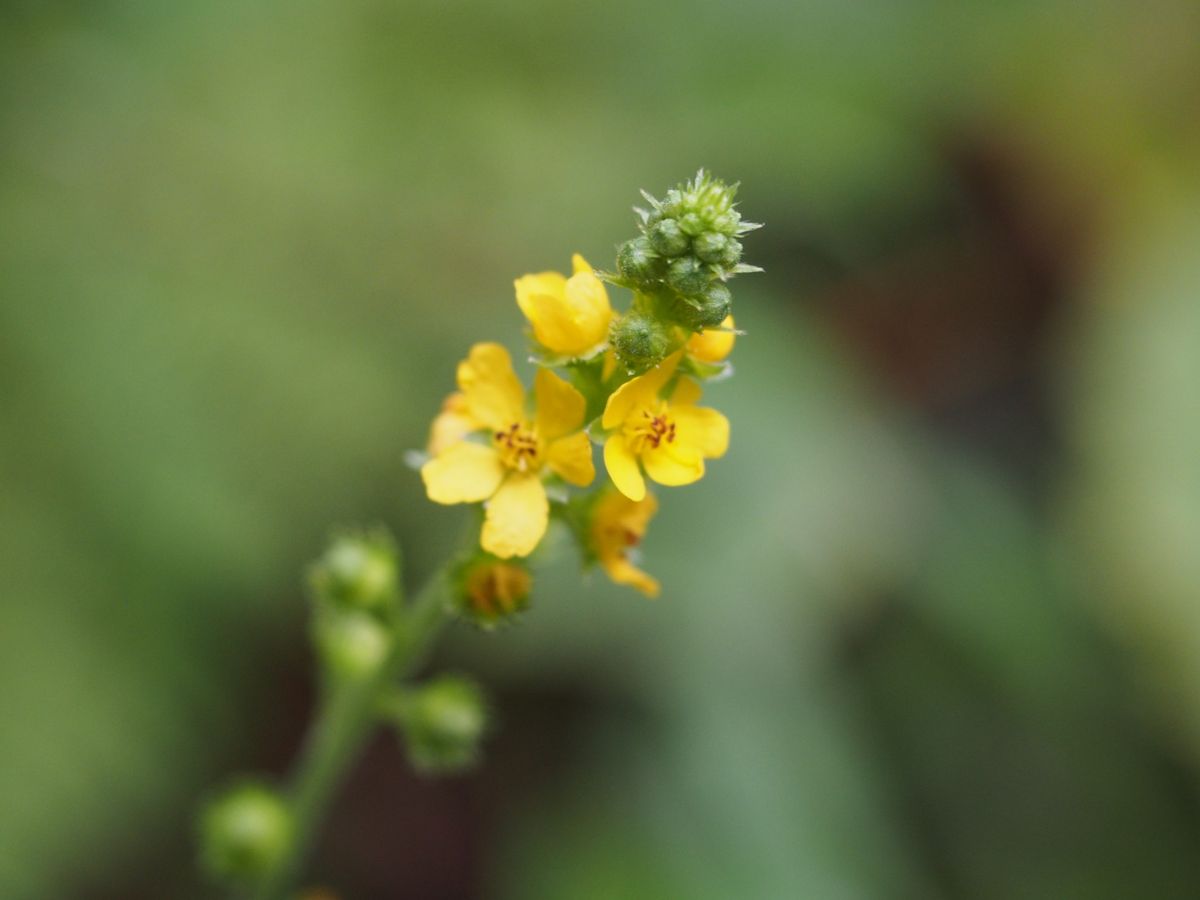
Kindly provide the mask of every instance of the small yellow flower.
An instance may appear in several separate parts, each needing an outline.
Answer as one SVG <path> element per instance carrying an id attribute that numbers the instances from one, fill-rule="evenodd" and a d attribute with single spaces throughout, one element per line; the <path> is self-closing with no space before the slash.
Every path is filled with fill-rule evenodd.
<path id="1" fill-rule="evenodd" d="M 629 551 L 640 543 L 645 534 L 649 521 L 657 512 L 657 500 L 649 493 L 640 501 L 631 500 L 618 491 L 609 489 L 603 493 L 593 509 L 590 530 L 591 548 L 601 566 L 615 583 L 633 587 L 650 597 L 657 597 L 661 587 L 657 580 L 631 563 L 629 559 Z"/>
<path id="2" fill-rule="evenodd" d="M 702 362 L 714 364 L 724 361 L 731 353 L 735 342 L 734 319 L 731 314 L 715 329 L 707 329 L 693 335 L 689 340 L 686 347 L 689 354 Z"/>
<path id="3" fill-rule="evenodd" d="M 535 380 L 535 410 L 531 418 L 526 411 L 525 391 L 513 370 L 508 352 L 497 343 L 476 344 L 458 368 L 457 381 L 465 402 L 465 414 L 492 433 L 488 445 L 461 439 L 444 447 L 420 469 L 430 500 L 444 505 L 488 501 L 480 546 L 497 557 L 528 556 L 540 541 L 548 524 L 548 500 L 542 479 L 549 471 L 580 487 L 590 484 L 595 475 L 590 442 L 582 429 L 586 401 L 576 389 L 548 370 L 540 369 Z"/>
<path id="4" fill-rule="evenodd" d="M 575 254 L 572 259 L 573 273 L 570 279 L 555 271 L 526 275 L 514 281 L 518 306 L 531 324 L 537 341 L 553 353 L 575 357 L 585 355 L 606 340 L 612 312 L 605 287 L 581 255 Z"/>
<path id="5" fill-rule="evenodd" d="M 682 354 L 679 350 L 656 368 L 625 383 L 609 397 L 602 419 L 602 426 L 611 433 L 604 446 L 605 465 L 614 484 L 629 500 L 640 501 L 647 495 L 642 470 L 655 482 L 669 486 L 686 485 L 703 477 L 706 458 L 718 458 L 726 452 L 729 440 L 729 422 L 720 412 L 695 405 L 701 394 L 701 387 L 691 379 L 681 378 L 669 399 L 661 399 L 660 393 L 673 374 Z"/>

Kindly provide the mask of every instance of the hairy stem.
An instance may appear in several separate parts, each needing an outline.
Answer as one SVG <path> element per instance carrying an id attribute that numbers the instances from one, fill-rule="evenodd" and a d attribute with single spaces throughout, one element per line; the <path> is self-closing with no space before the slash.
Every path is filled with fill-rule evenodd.
<path id="1" fill-rule="evenodd" d="M 324 695 L 290 780 L 290 801 L 293 818 L 293 834 L 286 854 L 253 893 L 254 900 L 284 900 L 298 877 L 333 796 L 345 778 L 377 724 L 376 710 L 380 696 L 396 679 L 407 676 L 420 664 L 444 623 L 449 577 L 444 569 L 433 575 L 400 617 L 389 654 L 376 672 L 367 678 L 335 684 Z"/>

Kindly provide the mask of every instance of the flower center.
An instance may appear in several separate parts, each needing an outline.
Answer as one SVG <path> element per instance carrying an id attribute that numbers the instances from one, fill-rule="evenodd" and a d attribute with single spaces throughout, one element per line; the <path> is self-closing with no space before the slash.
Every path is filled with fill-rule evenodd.
<path id="1" fill-rule="evenodd" d="M 625 433 L 633 451 L 639 453 L 659 447 L 663 442 L 672 443 L 676 437 L 676 424 L 670 417 L 665 401 L 655 410 L 644 408 L 627 423 Z"/>
<path id="2" fill-rule="evenodd" d="M 494 433 L 494 440 L 502 462 L 506 467 L 521 472 L 533 471 L 540 467 L 541 461 L 539 457 L 539 442 L 536 432 L 530 427 L 519 422 L 514 422 L 506 429 Z"/>

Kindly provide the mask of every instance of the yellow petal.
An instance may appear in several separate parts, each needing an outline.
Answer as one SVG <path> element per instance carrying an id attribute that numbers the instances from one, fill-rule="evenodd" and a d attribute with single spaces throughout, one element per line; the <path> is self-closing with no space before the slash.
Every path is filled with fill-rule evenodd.
<path id="1" fill-rule="evenodd" d="M 524 389 L 513 371 L 510 356 L 505 348 L 496 343 L 481 343 L 473 346 L 467 359 L 459 364 L 457 375 L 459 387 L 465 396 L 469 414 L 480 423 L 495 431 L 502 430 L 523 419 Z"/>
<path id="2" fill-rule="evenodd" d="M 681 356 L 681 352 L 676 352 L 663 361 L 659 366 L 621 385 L 608 399 L 602 421 L 602 425 L 606 430 L 618 427 L 637 409 L 651 404 L 661 389 L 673 374 Z"/>
<path id="3" fill-rule="evenodd" d="M 548 369 L 540 369 L 535 378 L 536 411 L 535 422 L 539 435 L 545 441 L 551 441 L 581 427 L 584 419 L 586 403 L 584 397 L 571 385 Z"/>
<path id="4" fill-rule="evenodd" d="M 615 353 L 609 348 L 604 355 L 602 365 L 601 380 L 606 383 L 617 369 L 617 359 Z"/>
<path id="5" fill-rule="evenodd" d="M 431 425 L 429 440 L 427 446 L 427 452 L 432 456 L 438 455 L 451 445 L 462 439 L 468 434 L 480 428 L 480 423 L 475 422 L 467 410 L 466 400 L 463 394 L 457 392 L 448 396 L 444 402 L 441 410 Z"/>
<path id="6" fill-rule="evenodd" d="M 597 556 L 601 557 L 624 551 L 629 547 L 637 544 L 645 534 L 650 520 L 656 513 L 658 506 L 656 497 L 648 492 L 641 501 L 630 500 L 618 491 L 606 489 L 594 506 L 592 516 L 591 540 Z"/>
<path id="7" fill-rule="evenodd" d="M 521 304 L 522 310 L 532 327 L 535 337 L 540 344 L 555 353 L 564 354 L 574 353 L 577 342 L 575 326 L 564 294 L 529 293 Z"/>
<path id="8" fill-rule="evenodd" d="M 705 458 L 718 458 L 724 455 L 728 448 L 730 433 L 730 425 L 728 419 L 722 414 L 712 408 L 691 406 L 671 406 L 671 414 L 677 426 L 677 445 L 683 448 L 693 448 Z"/>
<path id="9" fill-rule="evenodd" d="M 594 269 L 579 253 L 575 253 L 572 257 L 573 274 L 577 274 L 584 272 L 594 275 Z"/>
<path id="10" fill-rule="evenodd" d="M 717 329 L 708 329 L 694 335 L 688 341 L 687 350 L 694 357 L 704 362 L 711 363 L 717 363 L 723 361 L 732 351 L 736 336 L 734 330 L 735 326 L 733 316 L 729 315 Z"/>
<path id="11" fill-rule="evenodd" d="M 565 294 L 574 329 L 574 339 L 580 347 L 576 352 L 582 353 L 605 340 L 612 317 L 612 311 L 604 284 L 589 269 L 577 272 L 567 281 Z"/>
<path id="12" fill-rule="evenodd" d="M 698 402 L 702 395 L 702 387 L 695 381 L 688 378 L 680 378 L 670 398 L 671 405 L 693 405 Z"/>
<path id="13" fill-rule="evenodd" d="M 526 308 L 531 298 L 535 296 L 561 297 L 565 293 L 566 277 L 557 272 L 548 271 L 540 273 L 526 275 L 514 281 L 517 303 L 528 318 L 529 314 Z"/>
<path id="14" fill-rule="evenodd" d="M 641 457 L 648 477 L 657 483 L 668 486 L 678 486 L 693 483 L 703 476 L 705 469 L 703 457 L 697 449 L 689 447 L 681 447 L 677 441 L 672 443 L 663 442 L 658 448 L 650 448 L 643 452 Z"/>
<path id="15" fill-rule="evenodd" d="M 626 504 L 626 508 L 621 511 L 620 522 L 639 539 L 643 537 L 648 527 L 649 522 L 658 511 L 658 499 L 652 494 L 648 494 L 641 502 Z"/>
<path id="16" fill-rule="evenodd" d="M 604 457 L 606 468 L 615 486 L 628 498 L 635 501 L 641 501 L 646 496 L 646 486 L 636 457 L 630 449 L 623 435 L 615 434 L 608 438 L 604 447 Z"/>
<path id="17" fill-rule="evenodd" d="M 644 535 L 649 521 L 657 509 L 656 497 L 647 493 L 643 500 L 634 502 L 615 490 L 605 490 L 593 508 L 590 538 L 591 547 L 600 564 L 616 583 L 633 586 L 652 598 L 659 593 L 659 585 L 656 580 L 633 565 L 628 558 L 629 549 L 638 544 Z"/>
<path id="18" fill-rule="evenodd" d="M 547 455 L 547 463 L 554 472 L 570 483 L 580 487 L 586 487 L 595 479 L 595 471 L 591 443 L 586 434 L 581 431 L 556 441 L 550 445 Z"/>
<path id="19" fill-rule="evenodd" d="M 503 478 L 505 470 L 494 448 L 465 441 L 461 441 L 452 445 L 422 467 L 421 474 L 430 500 L 442 504 L 471 503 L 485 500 L 495 492 Z"/>
<path id="20" fill-rule="evenodd" d="M 547 529 L 549 504 L 544 487 L 537 475 L 511 474 L 488 503 L 481 538 L 482 548 L 500 558 L 509 558 L 513 556 L 526 556 L 534 550 Z"/>
<path id="21" fill-rule="evenodd" d="M 624 556 L 618 556 L 600 559 L 600 564 L 613 582 L 619 584 L 633 587 L 640 591 L 648 597 L 655 598 L 660 594 L 661 584 L 654 578 L 628 561 Z"/>

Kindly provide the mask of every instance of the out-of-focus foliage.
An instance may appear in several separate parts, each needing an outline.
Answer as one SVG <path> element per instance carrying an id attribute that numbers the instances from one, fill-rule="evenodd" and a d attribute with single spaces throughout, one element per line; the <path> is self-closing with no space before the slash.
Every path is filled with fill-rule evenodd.
<path id="1" fill-rule="evenodd" d="M 1199 13 L 1194 3 L 739 3 L 343 3 L 9 3 L 0 14 L 0 559 L 6 585 L 0 619 L 0 896 L 191 896 L 190 815 L 205 786 L 232 769 L 285 764 L 303 718 L 303 567 L 332 525 L 383 520 L 399 535 L 414 580 L 450 547 L 458 513 L 430 508 L 401 454 L 420 444 L 465 346 L 494 338 L 519 348 L 510 281 L 581 252 L 599 267 L 631 228 L 636 189 L 673 183 L 703 165 L 742 184 L 742 209 L 770 227 L 747 238 L 748 257 L 768 269 L 739 299 L 738 378 L 709 395 L 734 420 L 733 450 L 696 490 L 670 495 L 645 544 L 665 595 L 653 604 L 596 580 L 581 590 L 569 560 L 542 573 L 523 625 L 484 636 L 459 629 L 447 654 L 498 692 L 501 729 L 483 772 L 488 814 L 455 820 L 478 837 L 463 891 L 500 898 L 1191 897 L 1199 880 L 1200 660 L 1200 256 Z M 371 822 L 375 858 L 331 834 L 317 869 L 351 896 L 435 896 L 441 864 L 399 874 L 371 864 L 440 834 L 434 815 Z"/>

